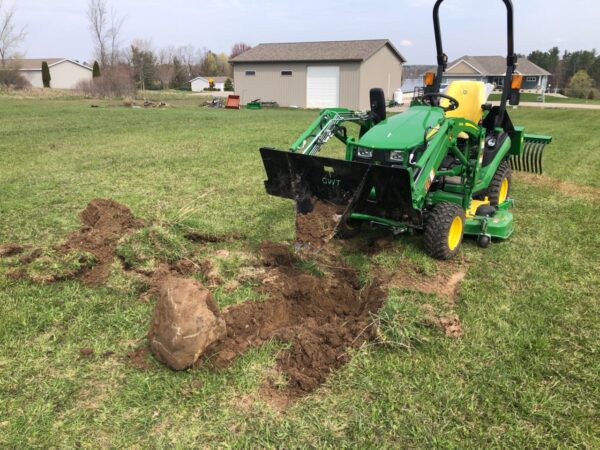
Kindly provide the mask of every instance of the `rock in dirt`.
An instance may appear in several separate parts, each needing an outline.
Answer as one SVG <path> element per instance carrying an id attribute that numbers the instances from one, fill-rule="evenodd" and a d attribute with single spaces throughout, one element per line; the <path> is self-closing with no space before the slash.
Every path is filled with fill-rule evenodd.
<path id="1" fill-rule="evenodd" d="M 148 334 L 150 346 L 157 359 L 175 370 L 181 370 L 191 366 L 210 345 L 222 339 L 226 334 L 226 325 L 216 304 L 209 291 L 197 281 L 172 276 L 164 279 L 159 289 L 159 297 L 154 312 L 151 326 Z"/>
<path id="2" fill-rule="evenodd" d="M 332 239 L 335 233 L 336 229 L 342 218 L 345 208 L 334 204 L 325 202 L 318 199 L 312 199 L 313 209 L 312 211 L 306 214 L 298 212 L 296 215 L 296 239 L 298 243 L 307 245 L 316 249 L 320 248 L 330 240 Z"/>
<path id="3" fill-rule="evenodd" d="M 4 244 L 0 245 L 0 257 L 7 257 L 14 256 L 14 255 L 22 253 L 24 251 L 24 247 L 21 246 L 16 244 L 12 244 L 8 243 L 10 244 Z"/>

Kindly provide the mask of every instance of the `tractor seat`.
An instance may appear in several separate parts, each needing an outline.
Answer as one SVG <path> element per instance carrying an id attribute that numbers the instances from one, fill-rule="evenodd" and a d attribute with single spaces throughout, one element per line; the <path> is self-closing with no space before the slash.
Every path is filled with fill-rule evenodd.
<path id="1" fill-rule="evenodd" d="M 467 119 L 478 124 L 481 119 L 483 112 L 482 106 L 487 99 L 487 94 L 485 84 L 479 81 L 456 80 L 450 83 L 448 88 L 446 94 L 456 99 L 459 103 L 459 107 L 454 110 L 445 112 L 446 117 L 463 118 Z M 449 101 L 442 98 L 441 105 L 447 108 Z"/>

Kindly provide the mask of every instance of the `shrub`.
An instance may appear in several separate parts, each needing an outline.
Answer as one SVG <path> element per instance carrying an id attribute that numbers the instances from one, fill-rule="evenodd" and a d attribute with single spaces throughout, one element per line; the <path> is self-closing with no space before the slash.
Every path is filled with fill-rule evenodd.
<path id="1" fill-rule="evenodd" d="M 129 72 L 126 68 L 116 67 L 115 68 L 105 69 L 102 75 L 91 80 L 86 80 L 82 81 L 77 84 L 77 89 L 81 91 L 87 96 L 103 98 L 109 98 L 129 96 L 135 96 L 136 92 L 135 84 L 131 78 Z"/>
<path id="2" fill-rule="evenodd" d="M 42 79 L 44 88 L 50 88 L 51 76 L 48 64 L 45 60 L 44 62 L 43 60 L 41 68 L 42 74 Z"/>
<path id="3" fill-rule="evenodd" d="M 99 63 L 96 60 L 93 65 L 93 78 L 97 78 L 101 75 Z"/>
<path id="4" fill-rule="evenodd" d="M 0 88 L 19 89 L 26 89 L 32 87 L 28 80 L 19 73 L 17 69 L 7 68 L 5 69 L 0 69 Z"/>
<path id="5" fill-rule="evenodd" d="M 234 91 L 234 88 L 232 80 L 229 78 L 227 78 L 224 83 L 224 90 L 227 91 Z"/>

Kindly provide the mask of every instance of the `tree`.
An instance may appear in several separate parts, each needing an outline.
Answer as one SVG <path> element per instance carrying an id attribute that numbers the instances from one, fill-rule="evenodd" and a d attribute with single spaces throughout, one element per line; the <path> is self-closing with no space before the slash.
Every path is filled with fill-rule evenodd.
<path id="1" fill-rule="evenodd" d="M 207 76 L 213 76 L 217 75 L 218 71 L 218 64 L 216 55 L 212 51 L 208 51 L 205 56 L 200 65 L 200 71 L 202 75 Z"/>
<path id="2" fill-rule="evenodd" d="M 42 74 L 42 79 L 44 88 L 50 88 L 51 77 L 49 67 L 47 62 L 43 60 L 41 68 Z"/>
<path id="3" fill-rule="evenodd" d="M 233 83 L 231 79 L 229 78 L 227 78 L 224 83 L 224 90 L 227 91 L 234 91 Z"/>
<path id="4" fill-rule="evenodd" d="M 95 61 L 93 65 L 93 70 L 92 75 L 93 73 L 93 78 L 97 78 L 100 77 L 101 73 L 100 71 L 100 67 L 98 63 L 98 61 Z"/>
<path id="5" fill-rule="evenodd" d="M 142 89 L 151 89 L 154 85 L 156 70 L 156 59 L 152 50 L 149 42 L 137 40 L 131 45 L 131 66 L 133 70 L 133 77 L 139 84 Z"/>
<path id="6" fill-rule="evenodd" d="M 4 0 L 0 0 L 0 64 L 4 69 L 6 66 L 7 60 L 13 56 L 14 50 L 16 50 L 25 38 L 26 34 L 25 28 L 17 29 L 14 18 L 16 10 L 15 5 L 9 6 L 5 4 Z"/>
<path id="7" fill-rule="evenodd" d="M 230 59 L 232 59 L 248 50 L 249 50 L 253 47 L 245 43 L 241 42 L 233 45 L 230 55 Z"/>
<path id="8" fill-rule="evenodd" d="M 96 58 L 103 68 L 109 65 L 113 65 L 118 62 L 119 54 L 119 38 L 124 19 L 118 18 L 114 9 L 108 10 L 106 0 L 89 0 L 87 15 L 91 32 L 94 40 Z"/>
<path id="9" fill-rule="evenodd" d="M 591 78 L 585 70 L 581 70 L 574 74 L 570 81 L 569 86 L 571 96 L 582 98 L 586 98 L 592 90 L 594 83 L 593 79 Z"/>

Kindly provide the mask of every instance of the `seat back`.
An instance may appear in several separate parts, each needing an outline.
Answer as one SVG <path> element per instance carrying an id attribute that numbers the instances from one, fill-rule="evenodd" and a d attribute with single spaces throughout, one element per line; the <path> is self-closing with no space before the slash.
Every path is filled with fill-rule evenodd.
<path id="1" fill-rule="evenodd" d="M 483 111 L 482 106 L 487 99 L 487 94 L 484 82 L 477 81 L 457 80 L 450 83 L 446 92 L 446 94 L 456 99 L 459 103 L 459 107 L 455 110 L 446 112 L 446 117 L 465 118 L 474 122 L 478 123 L 482 117 Z M 447 108 L 449 101 L 442 98 L 441 105 Z"/>

